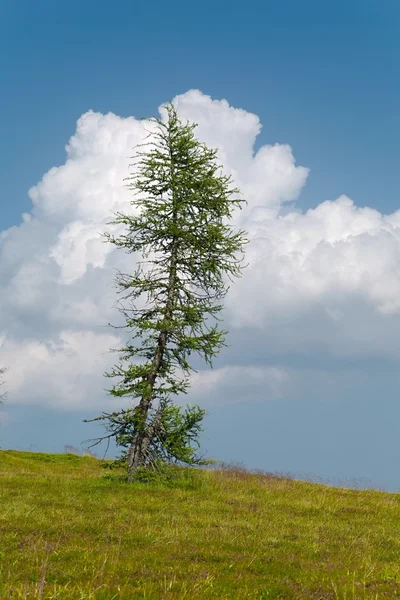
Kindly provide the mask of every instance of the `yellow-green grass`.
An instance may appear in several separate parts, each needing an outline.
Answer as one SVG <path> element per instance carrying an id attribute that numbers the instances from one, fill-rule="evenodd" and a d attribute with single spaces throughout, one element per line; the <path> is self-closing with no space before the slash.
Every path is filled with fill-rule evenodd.
<path id="1" fill-rule="evenodd" d="M 107 470 L 96 458 L 9 451 L 0 451 L 0 599 L 68 599 L 73 600 L 184 599 L 345 599 L 400 598 L 400 504 L 398 495 L 381 492 L 342 489 L 270 476 L 254 475 L 236 470 L 179 470 L 179 476 L 171 483 L 124 483 L 119 472 Z"/>

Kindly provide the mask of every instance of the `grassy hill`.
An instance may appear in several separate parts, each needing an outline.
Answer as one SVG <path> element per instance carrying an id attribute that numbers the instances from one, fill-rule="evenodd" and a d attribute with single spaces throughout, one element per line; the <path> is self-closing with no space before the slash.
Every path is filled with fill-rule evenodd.
<path id="1" fill-rule="evenodd" d="M 190 599 L 367 599 L 400 598 L 400 496 L 382 492 L 341 489 L 271 476 L 258 476 L 239 471 L 194 471 L 180 468 L 178 477 L 169 484 L 124 484 L 119 473 L 105 469 L 96 458 L 11 451 L 0 451 L 0 599 L 68 599 L 73 600 Z"/>

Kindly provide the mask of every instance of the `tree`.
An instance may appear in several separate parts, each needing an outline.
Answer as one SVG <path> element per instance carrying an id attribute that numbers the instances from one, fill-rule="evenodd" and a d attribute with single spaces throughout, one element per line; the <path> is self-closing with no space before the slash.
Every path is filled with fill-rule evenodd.
<path id="1" fill-rule="evenodd" d="M 167 122 L 154 118 L 149 120 L 156 126 L 141 148 L 147 147 L 147 151 L 138 150 L 133 165 L 137 170 L 128 177 L 128 186 L 135 194 L 130 204 L 136 209 L 134 214 L 114 213 L 115 220 L 108 224 L 126 225 L 126 233 L 117 237 L 105 232 L 106 240 L 129 253 L 141 253 L 142 258 L 133 274 L 118 273 L 116 281 L 120 293 L 125 293 L 118 307 L 126 322 L 121 328 L 128 328 L 132 334 L 131 341 L 116 351 L 120 353 L 120 362 L 105 376 L 121 378 L 121 382 L 108 391 L 115 397 L 130 396 L 138 402 L 134 407 L 112 413 L 103 413 L 94 420 L 105 420 L 108 434 L 94 442 L 113 437 L 119 445 L 127 449 L 121 458 L 128 461 L 128 480 L 132 481 L 139 468 L 162 461 L 174 461 L 191 465 L 206 462 L 195 450 L 205 411 L 196 406 L 183 409 L 173 404 L 173 397 L 188 390 L 191 371 L 195 371 L 187 359 L 194 351 L 212 367 L 212 360 L 225 344 L 226 332 L 209 320 L 220 321 L 218 314 L 222 308 L 221 301 L 229 289 L 224 280 L 224 274 L 231 280 L 241 274 L 243 257 L 239 260 L 237 256 L 247 242 L 244 231 L 233 231 L 229 224 L 233 210 L 246 201 L 238 197 L 239 189 L 232 187 L 231 178 L 222 174 L 216 160 L 217 151 L 209 149 L 195 137 L 193 132 L 197 125 L 181 122 L 173 105 L 167 104 Z"/>
<path id="2" fill-rule="evenodd" d="M 1 367 L 0 370 L 0 377 L 2 377 L 8 371 L 8 367 Z M 4 392 L 0 394 L 0 405 L 4 403 L 3 402 L 5 399 L 7 395 L 7 392 Z M 0 386 L 4 384 L 4 381 L 0 381 Z"/>

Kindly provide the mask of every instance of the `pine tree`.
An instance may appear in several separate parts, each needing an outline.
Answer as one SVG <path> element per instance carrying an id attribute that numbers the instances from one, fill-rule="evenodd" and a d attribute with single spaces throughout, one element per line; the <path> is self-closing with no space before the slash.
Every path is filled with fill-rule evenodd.
<path id="1" fill-rule="evenodd" d="M 155 126 L 146 143 L 141 145 L 135 157 L 136 171 L 127 178 L 129 187 L 134 193 L 131 205 L 136 209 L 134 214 L 114 213 L 115 218 L 110 224 L 125 224 L 127 233 L 116 237 L 106 232 L 106 240 L 129 253 L 139 252 L 144 260 L 139 262 L 133 275 L 118 273 L 116 282 L 120 293 L 124 294 L 119 309 L 131 334 L 130 342 L 118 350 L 121 360 L 106 376 L 119 378 L 120 382 L 109 391 L 114 397 L 127 396 L 135 400 L 137 405 L 112 413 L 103 413 L 96 420 L 105 420 L 108 434 L 97 440 L 114 437 L 118 445 L 127 448 L 121 458 L 128 461 L 128 480 L 133 481 L 139 468 L 163 462 L 175 461 L 190 465 L 207 463 L 195 450 L 205 411 L 196 406 L 183 409 L 174 405 L 173 398 L 179 394 L 186 394 L 190 385 L 190 372 L 194 370 L 187 358 L 195 352 L 212 367 L 212 360 L 225 344 L 226 331 L 218 328 L 221 301 L 229 289 L 223 277 L 239 277 L 243 268 L 237 256 L 247 242 L 244 231 L 234 231 L 229 224 L 233 210 L 246 201 L 239 198 L 239 189 L 232 187 L 231 178 L 222 174 L 216 159 L 217 151 L 209 149 L 194 136 L 196 124 L 182 123 L 173 105 L 167 104 L 167 120 L 149 119 Z"/>

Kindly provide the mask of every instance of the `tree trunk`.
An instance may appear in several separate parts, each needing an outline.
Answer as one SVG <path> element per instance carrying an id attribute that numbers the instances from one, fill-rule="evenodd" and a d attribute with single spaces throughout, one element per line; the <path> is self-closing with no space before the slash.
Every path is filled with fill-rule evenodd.
<path id="1" fill-rule="evenodd" d="M 147 429 L 142 435 L 140 441 L 137 440 L 137 435 L 132 441 L 128 456 L 128 482 L 132 482 L 139 467 L 143 466 L 146 459 L 149 446 L 160 424 L 162 415 L 161 406 L 157 411 L 155 416 L 152 422 Z"/>
<path id="2" fill-rule="evenodd" d="M 152 370 L 147 377 L 147 380 L 150 385 L 150 393 L 142 398 L 138 407 L 143 426 L 143 430 L 137 431 L 132 440 L 128 452 L 128 481 L 132 482 L 138 469 L 145 465 L 147 451 L 153 437 L 155 429 L 150 425 L 146 425 L 146 421 L 153 399 L 153 389 L 161 364 L 168 339 L 168 331 L 164 330 L 160 332 L 152 366 Z M 171 319 L 173 313 L 175 290 L 177 265 L 178 243 L 174 239 L 171 250 L 171 266 L 168 285 L 168 294 L 166 304 L 165 319 Z M 160 420 L 162 415 L 157 411 L 153 424 L 157 419 Z"/>

